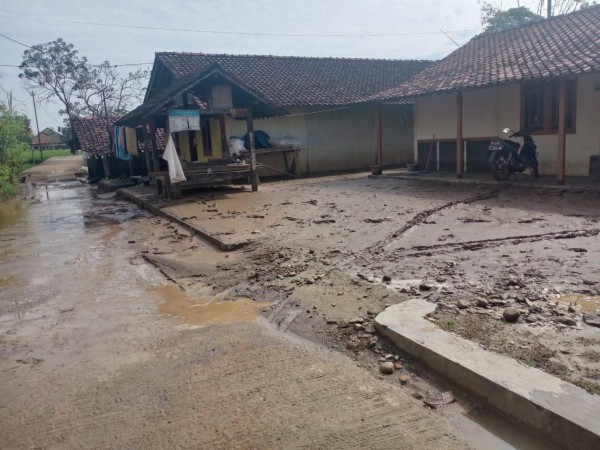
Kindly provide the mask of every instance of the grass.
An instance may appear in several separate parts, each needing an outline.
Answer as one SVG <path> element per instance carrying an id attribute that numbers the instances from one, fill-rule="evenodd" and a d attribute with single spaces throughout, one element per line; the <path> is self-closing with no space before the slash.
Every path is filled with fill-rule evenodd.
<path id="1" fill-rule="evenodd" d="M 450 321 L 442 321 L 437 323 L 439 327 L 443 330 L 449 332 L 455 332 L 457 327 L 455 322 L 448 320 Z"/>
<path id="2" fill-rule="evenodd" d="M 588 392 L 588 393 L 596 395 L 600 395 L 600 384 L 589 381 L 583 378 L 578 378 L 580 379 L 572 380 L 572 383 L 582 388 Z"/>
<path id="3" fill-rule="evenodd" d="M 22 169 L 20 170 L 25 170 L 42 162 L 39 150 L 34 150 L 33 155 L 31 151 L 24 152 L 20 154 L 19 159 Z M 55 150 L 43 150 L 43 159 L 44 161 L 51 157 L 60 156 L 67 156 L 71 155 L 70 149 L 59 149 Z"/>

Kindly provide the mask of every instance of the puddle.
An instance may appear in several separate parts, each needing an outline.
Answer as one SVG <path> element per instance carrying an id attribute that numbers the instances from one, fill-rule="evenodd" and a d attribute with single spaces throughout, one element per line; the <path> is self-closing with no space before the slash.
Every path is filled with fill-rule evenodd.
<path id="1" fill-rule="evenodd" d="M 591 296 L 583 294 L 569 294 L 563 296 L 557 297 L 555 300 L 562 303 L 574 304 L 580 306 L 583 313 L 588 314 L 597 314 L 600 310 L 600 296 Z"/>
<path id="2" fill-rule="evenodd" d="M 7 202 L 0 203 L 0 229 L 6 229 L 8 228 L 17 222 L 22 218 L 24 214 L 24 210 L 23 203 L 19 201 L 11 201 Z"/>
<path id="3" fill-rule="evenodd" d="M 165 315 L 180 318 L 188 324 L 193 325 L 225 324 L 255 321 L 262 309 L 270 306 L 271 302 L 256 302 L 246 298 L 241 298 L 233 300 L 229 300 L 226 293 L 222 293 L 213 297 L 207 296 L 192 297 L 183 292 L 173 284 L 155 288 L 165 299 L 158 306 L 159 312 Z"/>
<path id="4" fill-rule="evenodd" d="M 14 280 L 12 277 L 8 276 L 0 276 L 0 288 L 13 284 Z"/>

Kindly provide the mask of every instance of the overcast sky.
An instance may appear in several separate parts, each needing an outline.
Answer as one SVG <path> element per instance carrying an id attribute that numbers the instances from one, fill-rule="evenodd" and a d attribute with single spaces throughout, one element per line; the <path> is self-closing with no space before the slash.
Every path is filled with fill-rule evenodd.
<path id="1" fill-rule="evenodd" d="M 93 64 L 108 60 L 113 64 L 152 63 L 155 51 L 174 51 L 239 54 L 259 54 L 407 59 L 441 59 L 457 47 L 441 30 L 447 31 L 454 40 L 462 45 L 481 30 L 478 0 L 457 0 L 450 2 L 435 0 L 258 0 L 173 0 L 169 1 L 129 0 L 125 1 L 105 0 L 98 2 L 75 0 L 2 0 L 0 12 L 0 33 L 28 45 L 48 42 L 60 37 L 69 42 Z M 102 23 L 118 25 L 241 32 L 304 34 L 409 34 L 401 36 L 367 37 L 299 37 L 239 35 L 153 30 L 50 22 L 48 19 Z M 0 85 L 20 102 L 22 112 L 34 118 L 30 95 L 22 89 L 17 68 L 0 67 Z M 0 36 L 0 65 L 19 65 L 25 48 Z M 41 130 L 48 126 L 55 128 L 62 123 L 58 105 L 42 104 L 38 112 Z M 517 0 L 503 0 L 504 9 L 516 5 Z M 534 6 L 536 1 L 522 0 L 521 5 Z M 23 18 L 47 19 L 42 20 L 28 20 Z"/>

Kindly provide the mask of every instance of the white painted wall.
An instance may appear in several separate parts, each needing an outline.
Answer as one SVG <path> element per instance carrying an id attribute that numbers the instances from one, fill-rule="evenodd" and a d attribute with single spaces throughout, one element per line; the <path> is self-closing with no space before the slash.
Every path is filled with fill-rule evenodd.
<path id="1" fill-rule="evenodd" d="M 463 92 L 463 138 L 488 138 L 501 134 L 501 130 L 506 127 L 517 130 L 520 126 L 521 110 L 520 85 L 510 85 Z M 595 90 L 597 83 L 600 83 L 600 73 L 578 75 L 577 85 L 576 133 L 567 135 L 566 166 L 566 175 L 588 175 L 590 155 L 600 155 L 600 91 Z M 452 93 L 415 99 L 415 137 L 414 152 L 416 156 L 416 140 L 430 140 L 435 133 L 437 139 L 456 139 L 456 94 Z M 540 173 L 545 174 L 556 174 L 558 147 L 558 135 L 534 135 L 538 148 L 540 164 Z"/>
<path id="2" fill-rule="evenodd" d="M 367 169 L 374 163 L 375 129 L 375 112 L 374 105 L 356 105 L 340 109 L 323 107 L 301 108 L 287 108 L 291 115 L 266 119 L 255 119 L 254 130 L 264 130 L 274 139 L 288 135 L 301 139 L 305 147 L 299 154 L 299 169 L 302 174 L 361 169 Z M 412 162 L 413 122 L 410 108 L 394 106 L 383 106 L 382 114 L 384 164 L 397 164 L 401 162 Z M 235 136 L 242 137 L 246 132 L 246 123 L 243 119 L 238 121 L 228 118 L 226 122 L 227 137 Z M 259 161 L 284 171 L 283 156 L 279 154 L 259 156 Z"/>

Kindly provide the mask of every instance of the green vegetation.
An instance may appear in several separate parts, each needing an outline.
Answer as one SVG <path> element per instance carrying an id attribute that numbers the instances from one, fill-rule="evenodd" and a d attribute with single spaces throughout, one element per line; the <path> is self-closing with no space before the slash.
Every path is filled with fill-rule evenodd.
<path id="1" fill-rule="evenodd" d="M 33 166 L 42 162 L 39 150 L 34 150 L 33 157 L 31 150 L 28 150 L 19 154 L 19 161 L 21 165 L 21 171 L 29 168 Z M 44 161 L 51 157 L 62 156 L 67 156 L 71 155 L 70 149 L 57 149 L 55 150 L 43 150 L 43 157 Z"/>
<path id="2" fill-rule="evenodd" d="M 31 140 L 31 135 L 27 118 L 19 114 L 9 105 L 0 102 L 0 199 L 12 196 L 16 193 L 15 183 L 18 174 L 21 170 L 21 164 L 20 155 L 28 149 L 28 144 Z"/>
<path id="3" fill-rule="evenodd" d="M 587 380 L 583 378 L 578 379 L 570 381 L 575 385 L 580 387 L 588 392 L 588 393 L 596 395 L 600 395 L 600 384 Z"/>
<path id="4" fill-rule="evenodd" d="M 445 331 L 450 332 L 455 332 L 457 327 L 456 323 L 450 320 L 446 321 L 441 321 L 437 323 L 440 328 Z"/>

